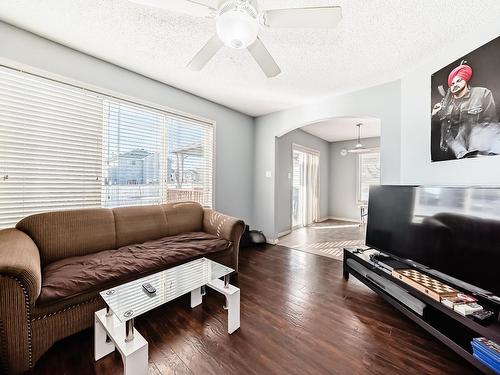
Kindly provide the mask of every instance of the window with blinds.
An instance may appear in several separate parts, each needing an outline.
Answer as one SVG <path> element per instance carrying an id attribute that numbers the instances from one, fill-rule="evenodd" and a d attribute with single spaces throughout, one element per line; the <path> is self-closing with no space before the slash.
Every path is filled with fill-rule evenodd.
<path id="1" fill-rule="evenodd" d="M 358 154 L 358 203 L 365 204 L 368 202 L 369 190 L 370 185 L 380 185 L 380 152 L 371 152 L 369 153 Z"/>
<path id="2" fill-rule="evenodd" d="M 128 103 L 112 100 L 104 100 L 104 145 L 103 149 L 104 171 L 103 206 L 108 207 L 153 204 L 165 202 L 164 186 L 161 182 L 165 180 L 165 163 L 161 160 L 165 153 L 165 115 L 159 112 Z"/>
<path id="3" fill-rule="evenodd" d="M 167 201 L 189 200 L 193 200 L 207 206 L 211 206 L 213 191 L 213 128 L 204 124 L 191 122 L 185 120 L 181 118 L 169 117 L 166 121 L 167 154 L 166 163 L 167 168 L 166 185 Z"/>
<path id="4" fill-rule="evenodd" d="M 2 68 L 0 72 L 0 227 L 11 227 L 25 216 L 39 212 L 79 208 L 99 207 L 101 202 L 101 193 L 102 115 L 102 101 L 95 95 L 91 95 L 83 90 L 42 79 L 8 69 Z"/>
<path id="5" fill-rule="evenodd" d="M 58 210 L 132 205 L 155 204 L 169 201 L 194 200 L 206 206 L 212 206 L 213 190 L 214 129 L 213 124 L 103 95 L 90 91 L 0 66 L 0 228 L 11 227 L 24 217 L 35 213 Z"/>

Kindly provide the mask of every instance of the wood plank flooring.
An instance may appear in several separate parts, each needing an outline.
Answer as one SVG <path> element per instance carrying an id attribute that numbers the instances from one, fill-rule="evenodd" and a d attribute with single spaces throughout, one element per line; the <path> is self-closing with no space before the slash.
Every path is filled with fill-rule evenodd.
<path id="1" fill-rule="evenodd" d="M 241 329 L 228 336 L 222 296 L 210 290 L 201 306 L 190 310 L 188 295 L 137 318 L 136 327 L 149 342 L 150 374 L 350 374 L 420 374 L 476 374 L 475 369 L 352 277 L 346 283 L 342 277 L 342 263 L 335 260 L 279 246 L 266 246 L 241 250 L 240 274 L 232 282 L 241 288 Z M 121 374 L 123 370 L 119 354 L 111 354 L 97 362 L 93 361 L 93 333 L 90 329 L 56 343 L 38 362 L 31 374 Z"/>

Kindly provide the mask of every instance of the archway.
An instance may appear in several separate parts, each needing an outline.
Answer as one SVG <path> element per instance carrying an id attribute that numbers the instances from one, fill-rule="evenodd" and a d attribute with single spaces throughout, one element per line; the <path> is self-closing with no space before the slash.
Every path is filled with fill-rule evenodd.
<path id="1" fill-rule="evenodd" d="M 379 153 L 380 141 L 380 120 L 372 117 L 351 117 L 344 116 L 318 121 L 298 128 L 275 138 L 275 218 L 277 237 L 281 239 L 280 244 L 333 257 L 337 255 L 332 247 L 345 240 L 356 241 L 363 237 L 364 229 L 359 227 L 360 217 L 360 209 L 366 209 L 365 192 L 368 181 L 371 175 L 371 183 L 375 183 L 379 179 L 380 165 Z M 309 173 L 306 164 L 309 159 L 301 156 L 312 152 L 318 156 L 318 175 Z M 359 127 L 361 140 L 366 147 L 364 155 L 348 151 L 355 150 Z M 360 174 L 359 162 L 362 161 L 364 174 Z M 353 227 L 356 229 L 342 229 Z M 341 229 L 337 230 L 336 225 Z"/>
<path id="2" fill-rule="evenodd" d="M 255 153 L 256 157 L 254 169 L 254 213 L 253 218 L 254 226 L 264 231 L 269 241 L 274 243 L 278 235 L 276 209 L 277 193 L 275 188 L 276 184 L 276 138 L 303 126 L 338 117 L 360 117 L 379 118 L 382 125 L 381 130 L 380 152 L 383 161 L 381 166 L 383 183 L 399 183 L 400 175 L 400 121 L 401 117 L 400 94 L 401 90 L 400 81 L 386 84 L 351 93 L 326 98 L 307 105 L 263 116 L 256 119 Z"/>

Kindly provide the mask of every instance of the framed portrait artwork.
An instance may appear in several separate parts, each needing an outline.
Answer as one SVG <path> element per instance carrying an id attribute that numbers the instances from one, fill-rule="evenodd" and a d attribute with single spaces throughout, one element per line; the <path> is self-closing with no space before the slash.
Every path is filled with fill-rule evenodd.
<path id="1" fill-rule="evenodd" d="M 449 64 L 432 75 L 431 80 L 431 158 L 433 162 L 439 161 L 500 155 L 500 36 L 490 42 Z"/>

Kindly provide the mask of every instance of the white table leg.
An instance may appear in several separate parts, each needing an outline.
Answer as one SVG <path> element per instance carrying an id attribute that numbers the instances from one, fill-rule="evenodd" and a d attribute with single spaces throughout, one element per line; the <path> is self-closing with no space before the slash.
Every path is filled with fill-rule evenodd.
<path id="1" fill-rule="evenodd" d="M 124 375 L 148 375 L 148 343 L 133 352 L 127 355 L 122 354 L 122 359 L 124 366 Z"/>
<path id="2" fill-rule="evenodd" d="M 94 345 L 95 353 L 94 351 L 96 361 L 111 353 L 115 350 L 115 346 L 112 340 L 107 340 L 108 336 L 103 326 L 99 321 L 97 317 L 95 317 L 95 330 Z"/>
<path id="3" fill-rule="evenodd" d="M 240 289 L 228 283 L 226 287 L 225 284 L 221 279 L 217 279 L 206 285 L 220 293 L 225 295 L 226 299 L 226 305 L 225 307 L 228 311 L 228 333 L 231 334 L 235 331 L 240 327 Z"/>
<path id="4" fill-rule="evenodd" d="M 112 352 L 116 348 L 121 354 L 124 366 L 124 371 L 125 375 L 146 375 L 148 372 L 148 343 L 140 333 L 135 331 L 132 338 L 130 325 L 134 323 L 130 321 L 128 333 L 125 328 L 126 324 L 120 323 L 118 319 L 114 316 L 106 316 L 106 308 L 95 312 L 95 361 Z M 109 342 L 105 339 L 109 336 Z M 127 333 L 129 334 L 127 341 Z"/>
<path id="5" fill-rule="evenodd" d="M 226 304 L 228 312 L 228 333 L 231 334 L 235 331 L 240 327 L 240 292 L 239 290 L 234 293 L 226 296 Z"/>
<path id="6" fill-rule="evenodd" d="M 191 304 L 190 302 L 191 308 L 193 308 L 201 304 L 202 302 L 202 296 L 203 296 L 202 292 L 202 288 L 201 287 L 191 291 Z"/>

